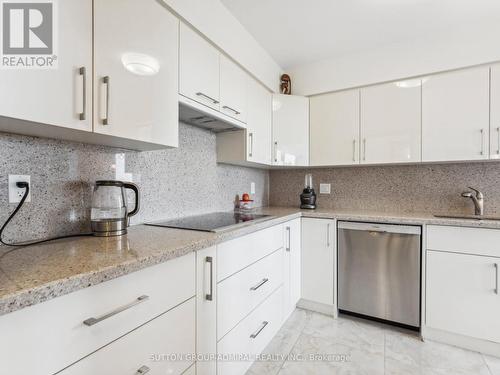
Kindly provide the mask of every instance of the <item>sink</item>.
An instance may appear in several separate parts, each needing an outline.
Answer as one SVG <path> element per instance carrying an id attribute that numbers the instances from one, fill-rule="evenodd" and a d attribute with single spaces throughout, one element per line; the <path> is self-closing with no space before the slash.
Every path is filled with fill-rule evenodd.
<path id="1" fill-rule="evenodd" d="M 471 215 L 451 214 L 434 214 L 433 216 L 437 218 L 442 218 L 459 219 L 480 220 L 496 220 L 500 221 L 500 216 L 495 216 L 481 215 L 483 216 L 475 215 Z"/>

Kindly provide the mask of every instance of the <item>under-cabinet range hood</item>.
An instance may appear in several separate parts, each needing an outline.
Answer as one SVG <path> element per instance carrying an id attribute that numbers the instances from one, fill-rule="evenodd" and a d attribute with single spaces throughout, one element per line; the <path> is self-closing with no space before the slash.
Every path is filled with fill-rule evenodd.
<path id="1" fill-rule="evenodd" d="M 184 96 L 179 93 L 179 119 L 183 122 L 195 126 L 211 130 L 215 132 L 220 132 L 246 129 L 246 125 L 242 122 L 197 102 Z"/>

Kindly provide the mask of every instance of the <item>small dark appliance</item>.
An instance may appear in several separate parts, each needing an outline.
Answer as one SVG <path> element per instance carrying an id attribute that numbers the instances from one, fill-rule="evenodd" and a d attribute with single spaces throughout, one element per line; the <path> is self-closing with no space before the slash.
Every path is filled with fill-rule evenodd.
<path id="1" fill-rule="evenodd" d="M 313 188 L 312 178 L 312 174 L 306 174 L 305 179 L 305 186 L 303 191 L 301 195 L 300 196 L 301 204 L 300 208 L 303 209 L 316 209 L 316 194 Z"/>

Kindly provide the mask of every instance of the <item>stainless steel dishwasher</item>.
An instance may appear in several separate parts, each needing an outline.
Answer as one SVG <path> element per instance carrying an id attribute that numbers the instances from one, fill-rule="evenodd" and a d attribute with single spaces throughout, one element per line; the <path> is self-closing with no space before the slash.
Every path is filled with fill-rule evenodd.
<path id="1" fill-rule="evenodd" d="M 409 226 L 351 222 L 338 222 L 338 303 L 340 311 L 376 318 L 412 327 L 420 327 L 421 252 L 421 226 Z"/>

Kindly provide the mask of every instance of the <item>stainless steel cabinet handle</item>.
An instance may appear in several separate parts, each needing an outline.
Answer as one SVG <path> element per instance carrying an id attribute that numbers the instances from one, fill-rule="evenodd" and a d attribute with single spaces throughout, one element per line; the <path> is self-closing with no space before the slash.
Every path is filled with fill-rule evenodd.
<path id="1" fill-rule="evenodd" d="M 210 266 L 210 282 L 209 280 L 210 289 L 209 294 L 206 294 L 206 300 L 211 301 L 213 300 L 213 258 L 211 257 L 206 257 L 206 264 L 207 262 Z"/>
<path id="2" fill-rule="evenodd" d="M 353 148 L 352 161 L 355 162 L 356 160 L 355 151 L 356 153 L 356 139 L 354 139 L 353 142 Z"/>
<path id="3" fill-rule="evenodd" d="M 105 125 L 109 125 L 109 110 L 110 100 L 109 102 L 110 96 L 110 78 L 109 76 L 105 76 L 102 80 L 104 85 L 106 85 L 105 105 L 106 109 L 105 112 L 105 116 L 102 120 L 102 124 Z"/>
<path id="4" fill-rule="evenodd" d="M 497 296 L 500 293 L 499 288 L 499 264 L 497 263 L 495 263 L 495 273 L 496 283 L 494 291 Z"/>
<path id="5" fill-rule="evenodd" d="M 148 373 L 151 369 L 147 366 L 143 365 L 145 366 L 141 366 L 136 372 L 136 375 L 142 375 Z"/>
<path id="6" fill-rule="evenodd" d="M 201 92 L 197 92 L 196 95 L 199 96 L 203 97 L 213 102 L 213 104 L 218 104 L 219 102 L 219 101 Z"/>
<path id="7" fill-rule="evenodd" d="M 120 313 L 133 307 L 148 300 L 150 296 L 144 295 L 142 295 L 132 302 L 128 304 L 121 306 L 110 312 L 98 317 L 92 317 L 82 322 L 87 326 L 92 326 L 102 321 Z"/>
<path id="8" fill-rule="evenodd" d="M 81 120 L 85 120 L 86 118 L 86 90 L 86 79 L 87 81 L 86 74 L 86 68 L 84 67 L 80 67 L 79 70 L 79 75 L 81 75 L 83 80 L 82 91 L 83 98 L 82 99 L 82 111 L 79 115 L 79 119 Z"/>
<path id="9" fill-rule="evenodd" d="M 286 228 L 287 234 L 287 238 L 286 251 L 290 252 L 291 248 L 291 229 L 288 225 Z"/>
<path id="10" fill-rule="evenodd" d="M 236 115 L 240 115 L 242 113 L 228 106 L 225 105 L 221 108 L 228 110 L 232 112 Z"/>
<path id="11" fill-rule="evenodd" d="M 366 139 L 363 139 L 363 161 L 367 160 L 366 159 Z"/>
<path id="12" fill-rule="evenodd" d="M 263 320 L 262 324 L 257 331 L 250 335 L 250 338 L 255 339 L 261 332 L 269 323 L 270 322 L 264 321 Z"/>
<path id="13" fill-rule="evenodd" d="M 327 247 L 330 247 L 330 228 L 331 224 L 329 222 L 327 225 Z"/>
<path id="14" fill-rule="evenodd" d="M 484 129 L 482 129 L 480 130 L 481 136 L 481 148 L 480 155 L 484 155 Z"/>
<path id="15" fill-rule="evenodd" d="M 496 153 L 499 154 L 500 154 L 500 127 L 498 127 L 496 128 L 497 134 L 497 149 Z"/>
<path id="16" fill-rule="evenodd" d="M 263 280 L 256 285 L 250 288 L 251 291 L 254 291 L 258 289 L 263 285 L 269 281 L 269 279 L 268 278 L 264 278 Z"/>
<path id="17" fill-rule="evenodd" d="M 250 148 L 249 151 L 249 157 L 252 157 L 253 155 L 253 133 L 249 133 Z"/>
<path id="18" fill-rule="evenodd" d="M 277 164 L 278 160 L 278 143 L 276 140 L 274 143 L 274 156 L 275 154 L 274 160 Z"/>

